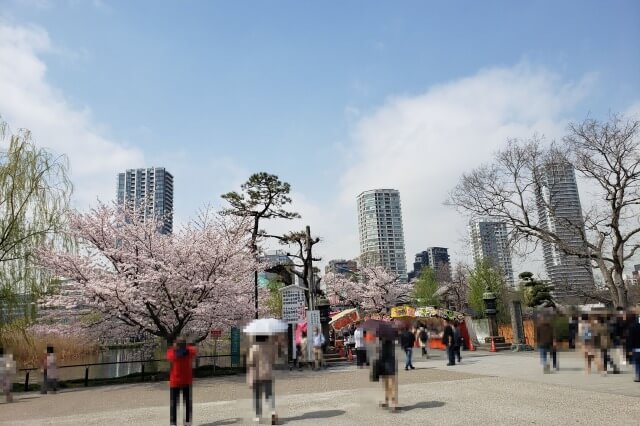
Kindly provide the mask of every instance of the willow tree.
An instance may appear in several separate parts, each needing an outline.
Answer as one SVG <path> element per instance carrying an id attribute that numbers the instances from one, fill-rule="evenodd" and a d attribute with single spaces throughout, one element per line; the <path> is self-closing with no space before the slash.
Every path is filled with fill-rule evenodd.
<path id="1" fill-rule="evenodd" d="M 61 231 L 64 227 L 64 215 L 69 205 L 72 186 L 68 174 L 68 162 L 66 156 L 59 156 L 46 149 L 38 147 L 33 141 L 30 131 L 21 128 L 16 134 L 11 132 L 6 122 L 0 120 L 0 309 L 0 323 L 4 322 L 9 313 L 23 307 L 25 316 L 34 314 L 28 308 L 34 300 L 47 290 L 48 276 L 34 265 L 33 252 L 37 247 L 58 245 L 67 246 L 69 241 L 61 237 Z"/>

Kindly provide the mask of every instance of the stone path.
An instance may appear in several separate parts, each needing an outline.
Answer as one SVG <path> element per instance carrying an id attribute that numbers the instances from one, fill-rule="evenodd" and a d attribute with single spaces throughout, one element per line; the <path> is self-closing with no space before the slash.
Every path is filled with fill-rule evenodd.
<path id="1" fill-rule="evenodd" d="M 276 403 L 282 424 L 362 425 L 415 424 L 429 425 L 434 424 L 601 424 L 636 425 L 640 416 L 640 385 L 634 382 L 630 372 L 604 377 L 597 375 L 587 376 L 581 371 L 582 359 L 576 354 L 561 354 L 561 372 L 543 375 L 537 357 L 534 353 L 516 354 L 492 354 L 477 352 L 463 354 L 463 363 L 454 367 L 445 367 L 441 352 L 433 359 L 424 361 L 416 359 L 417 370 L 400 373 L 400 403 L 403 408 L 399 414 L 393 414 L 376 407 L 382 395 L 381 385 L 369 381 L 368 371 L 349 367 L 317 372 L 279 372 L 276 384 Z M 168 424 L 168 393 L 166 383 L 156 383 L 71 390 L 54 395 L 24 394 L 18 396 L 16 404 L 0 404 L 0 425 L 105 425 L 118 424 L 147 425 Z M 248 425 L 252 416 L 250 394 L 242 376 L 200 380 L 194 386 L 194 425 Z"/>

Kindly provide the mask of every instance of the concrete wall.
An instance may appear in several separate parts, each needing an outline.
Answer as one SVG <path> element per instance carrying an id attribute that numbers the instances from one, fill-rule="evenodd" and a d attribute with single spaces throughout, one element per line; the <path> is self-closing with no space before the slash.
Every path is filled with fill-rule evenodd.
<path id="1" fill-rule="evenodd" d="M 471 319 L 470 317 L 466 317 L 465 320 L 470 336 L 474 344 L 484 343 L 485 337 L 489 337 L 489 324 L 487 319 Z"/>

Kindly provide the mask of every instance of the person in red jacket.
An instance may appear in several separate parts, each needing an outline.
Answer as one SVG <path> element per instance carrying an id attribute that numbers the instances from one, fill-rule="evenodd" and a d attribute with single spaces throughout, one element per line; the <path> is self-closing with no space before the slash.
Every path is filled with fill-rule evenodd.
<path id="1" fill-rule="evenodd" d="M 180 394 L 182 391 L 185 409 L 185 426 L 191 426 L 192 408 L 192 383 L 193 379 L 192 366 L 192 361 L 196 355 L 196 348 L 192 345 L 187 345 L 186 339 L 182 338 L 178 338 L 174 344 L 174 346 L 169 348 L 167 352 L 167 359 L 170 363 L 170 425 L 176 426 L 176 417 L 177 405 Z"/>

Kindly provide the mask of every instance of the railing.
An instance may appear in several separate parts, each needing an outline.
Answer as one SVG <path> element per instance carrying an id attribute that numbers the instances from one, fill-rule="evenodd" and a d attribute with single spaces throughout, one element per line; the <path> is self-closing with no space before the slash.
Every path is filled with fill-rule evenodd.
<path id="1" fill-rule="evenodd" d="M 89 387 L 89 370 L 91 366 L 130 364 L 140 364 L 140 380 L 142 383 L 145 379 L 145 364 L 154 363 L 170 363 L 165 359 L 149 359 L 145 360 L 121 361 L 90 363 L 86 363 L 58 366 L 57 369 L 73 368 L 84 367 L 84 386 Z M 214 359 L 211 365 L 212 369 L 212 374 L 215 374 L 217 366 L 217 359 L 222 358 L 229 358 L 230 360 L 229 364 L 232 369 L 234 367 L 231 361 L 231 354 L 226 354 L 224 355 L 207 355 L 197 356 L 195 359 L 195 368 L 204 367 L 200 362 L 201 359 Z M 17 371 L 21 372 L 25 372 L 24 386 L 24 390 L 28 392 L 31 372 L 34 371 L 40 370 L 40 368 L 35 367 L 31 368 L 22 368 Z M 105 377 L 100 379 L 106 380 L 116 379 L 122 376 L 118 376 L 114 377 Z M 148 374 L 166 373 L 167 369 L 163 371 L 157 371 Z M 227 368 L 221 366 L 219 368 Z"/>

